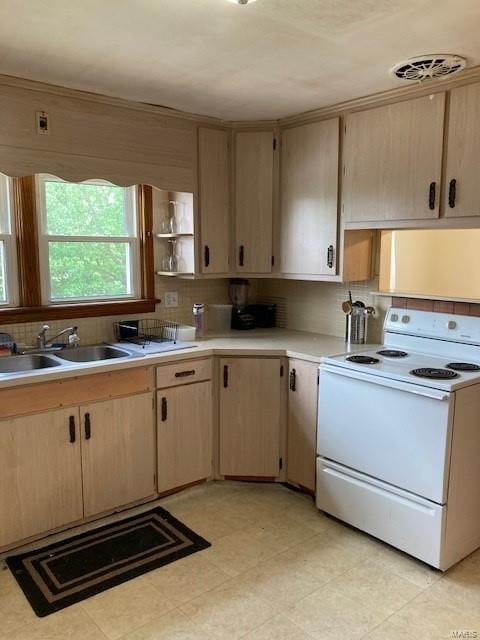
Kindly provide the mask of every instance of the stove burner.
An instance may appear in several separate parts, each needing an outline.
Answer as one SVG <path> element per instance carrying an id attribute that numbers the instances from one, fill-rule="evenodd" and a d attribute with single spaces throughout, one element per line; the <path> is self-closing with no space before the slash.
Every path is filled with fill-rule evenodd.
<path id="1" fill-rule="evenodd" d="M 352 355 L 354 356 L 347 357 L 346 360 L 350 362 L 362 364 L 369 364 L 367 365 L 379 363 L 381 361 L 377 358 L 369 356 L 359 355 Z"/>
<path id="2" fill-rule="evenodd" d="M 408 356 L 409 354 L 407 352 L 399 350 L 393 349 L 385 349 L 383 350 L 377 351 L 377 354 L 385 357 L 392 358 L 403 358 Z"/>
<path id="3" fill-rule="evenodd" d="M 444 379 L 446 380 L 458 377 L 458 373 L 452 370 L 439 368 L 418 368 L 410 371 L 411 374 L 418 377 L 433 379 Z"/>
<path id="4" fill-rule="evenodd" d="M 447 368 L 452 370 L 457 371 L 471 372 L 480 371 L 480 366 L 476 364 L 460 362 L 453 362 L 455 363 L 450 363 L 446 365 Z"/>

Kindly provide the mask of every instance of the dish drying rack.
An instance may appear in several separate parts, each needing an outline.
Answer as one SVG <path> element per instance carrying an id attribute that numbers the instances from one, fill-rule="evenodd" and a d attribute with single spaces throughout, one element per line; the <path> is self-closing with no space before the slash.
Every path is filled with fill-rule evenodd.
<path id="1" fill-rule="evenodd" d="M 126 321 L 115 322 L 113 325 L 115 338 L 119 342 L 129 342 L 138 345 L 145 346 L 151 343 L 176 343 L 178 334 L 179 323 L 171 321 L 159 320 L 130 320 Z"/>

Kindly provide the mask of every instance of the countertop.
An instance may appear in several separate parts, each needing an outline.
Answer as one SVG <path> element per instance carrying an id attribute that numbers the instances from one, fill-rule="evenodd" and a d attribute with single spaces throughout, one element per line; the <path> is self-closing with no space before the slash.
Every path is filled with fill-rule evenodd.
<path id="1" fill-rule="evenodd" d="M 347 352 L 367 349 L 369 345 L 347 345 L 343 338 L 326 335 L 273 328 L 244 331 L 233 331 L 223 335 L 208 335 L 202 339 L 189 343 L 189 348 L 162 354 L 135 355 L 125 358 L 86 363 L 68 363 L 64 366 L 25 372 L 0 374 L 0 389 L 36 383 L 56 380 L 141 366 L 150 366 L 188 359 L 212 356 L 234 356 L 238 355 L 253 356 L 285 356 L 319 363 L 322 356 L 342 354 Z M 121 346 L 128 349 L 128 342 Z"/>

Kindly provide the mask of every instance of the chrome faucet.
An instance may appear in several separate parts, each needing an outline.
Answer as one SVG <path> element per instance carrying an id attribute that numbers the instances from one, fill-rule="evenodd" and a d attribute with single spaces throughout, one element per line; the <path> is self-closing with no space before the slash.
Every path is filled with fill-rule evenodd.
<path id="1" fill-rule="evenodd" d="M 36 341 L 36 345 L 38 349 L 44 349 L 50 347 L 54 342 L 58 338 L 67 333 L 68 333 L 68 347 L 76 347 L 80 341 L 78 334 L 78 327 L 76 326 L 68 327 L 59 332 L 59 333 L 47 341 L 46 334 L 50 327 L 47 325 L 43 325 L 43 326 L 37 337 Z"/>

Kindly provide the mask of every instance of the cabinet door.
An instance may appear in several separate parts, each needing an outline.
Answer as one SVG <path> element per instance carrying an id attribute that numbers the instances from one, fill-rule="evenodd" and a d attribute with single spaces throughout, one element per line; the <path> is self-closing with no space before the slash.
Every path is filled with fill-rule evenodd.
<path id="1" fill-rule="evenodd" d="M 287 475 L 288 480 L 311 491 L 315 491 L 316 434 L 317 422 L 318 372 L 318 364 L 290 358 L 289 365 L 288 422 Z"/>
<path id="2" fill-rule="evenodd" d="M 29 416 L 2 420 L 0 425 L 0 547 L 31 537 L 83 518 L 82 501 L 81 459 L 79 437 L 79 414 L 77 408 L 45 412 Z"/>
<path id="3" fill-rule="evenodd" d="M 228 133 L 222 130 L 203 128 L 199 128 L 199 196 L 201 251 L 201 269 L 203 273 L 225 273 L 229 271 L 230 217 L 229 206 L 229 166 Z"/>
<path id="4" fill-rule="evenodd" d="M 348 222 L 430 219 L 438 218 L 439 212 L 445 93 L 432 95 L 347 115 L 345 131 L 343 195 L 344 219 Z"/>
<path id="5" fill-rule="evenodd" d="M 154 427 L 153 394 L 148 393 L 82 406 L 80 410 L 82 435 L 82 457 L 84 504 L 85 517 L 104 512 L 119 506 L 131 503 L 154 494 Z"/>
<path id="6" fill-rule="evenodd" d="M 240 358 L 229 358 L 220 360 L 221 369 L 220 394 L 220 474 L 228 476 L 278 477 L 279 473 L 281 388 L 280 359 Z"/>
<path id="7" fill-rule="evenodd" d="M 161 390 L 157 392 L 157 409 L 158 489 L 159 493 L 210 477 L 212 470 L 212 382 L 203 382 L 194 384 Z"/>
<path id="8" fill-rule="evenodd" d="M 446 217 L 471 216 L 480 216 L 480 191 L 478 187 L 478 179 L 480 175 L 480 83 L 457 88 L 452 90 L 450 96 L 445 191 L 445 213 Z"/>
<path id="9" fill-rule="evenodd" d="M 301 274 L 326 275 L 337 273 L 334 256 L 337 240 L 339 136 L 339 118 L 288 129 L 282 135 L 281 158 L 281 267 L 282 273 Z"/>
<path id="10" fill-rule="evenodd" d="M 262 273 L 271 273 L 272 259 L 273 158 L 274 152 L 273 146 L 274 134 L 270 130 L 261 132 L 241 132 L 236 134 L 235 155 L 235 194 L 236 266 L 237 272 Z"/>

